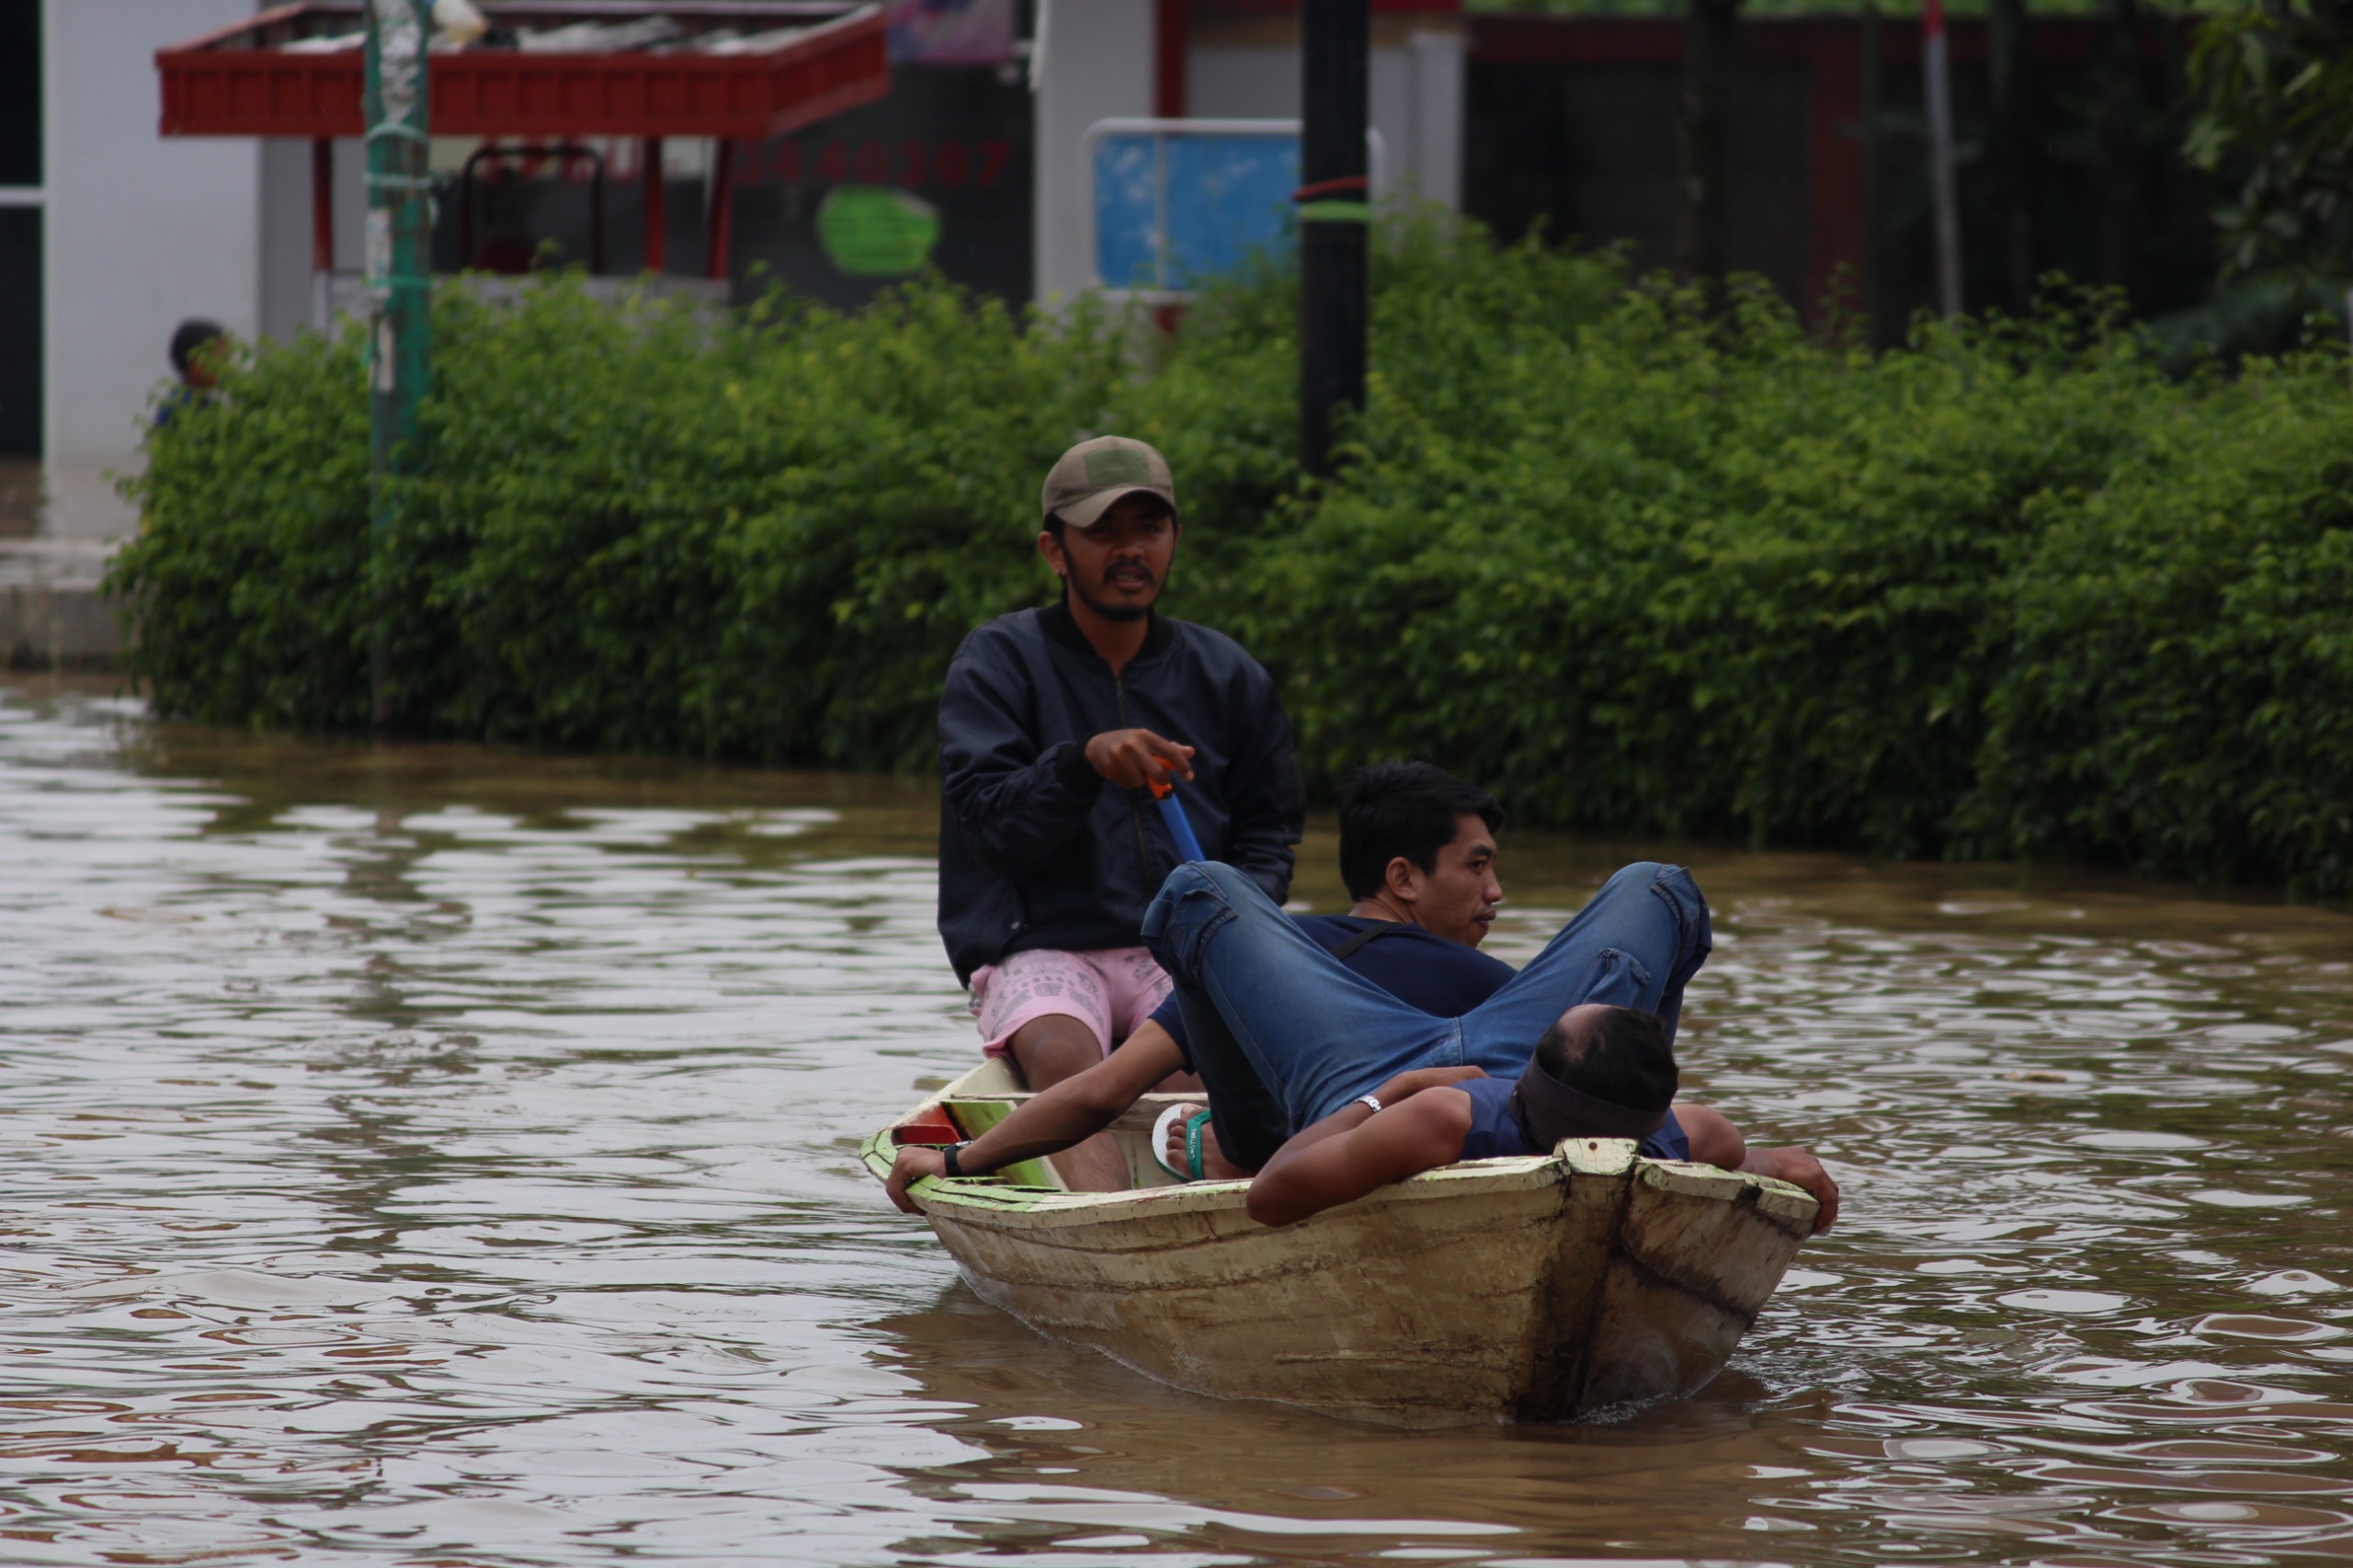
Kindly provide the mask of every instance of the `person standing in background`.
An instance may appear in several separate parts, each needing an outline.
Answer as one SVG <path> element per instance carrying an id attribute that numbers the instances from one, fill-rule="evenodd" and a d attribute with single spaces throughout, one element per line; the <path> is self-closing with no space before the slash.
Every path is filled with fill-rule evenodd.
<path id="1" fill-rule="evenodd" d="M 202 403 L 217 385 L 221 358 L 228 348 L 226 330 L 218 323 L 198 317 L 183 321 L 174 332 L 169 349 L 169 360 L 179 381 L 159 403 L 153 420 L 153 429 L 162 430 L 181 409 Z"/>

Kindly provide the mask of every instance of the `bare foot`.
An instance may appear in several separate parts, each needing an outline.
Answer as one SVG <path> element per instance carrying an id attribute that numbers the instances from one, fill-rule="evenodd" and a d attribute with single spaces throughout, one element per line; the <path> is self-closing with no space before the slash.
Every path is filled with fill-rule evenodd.
<path id="1" fill-rule="evenodd" d="M 1204 1122 L 1201 1127 L 1200 1145 L 1203 1179 L 1215 1181 L 1248 1179 L 1256 1173 L 1233 1163 L 1225 1157 L 1214 1135 L 1213 1123 Z M 1167 1163 L 1178 1170 L 1188 1169 L 1186 1122 L 1205 1107 L 1187 1106 L 1180 1116 L 1169 1124 L 1167 1146 L 1164 1151 Z"/>

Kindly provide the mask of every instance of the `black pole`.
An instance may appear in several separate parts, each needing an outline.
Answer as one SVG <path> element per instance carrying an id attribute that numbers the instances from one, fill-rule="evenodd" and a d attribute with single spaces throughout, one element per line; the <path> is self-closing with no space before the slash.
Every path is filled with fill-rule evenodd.
<path id="1" fill-rule="evenodd" d="M 2026 0 L 1994 0 L 1989 10 L 1989 62 L 1992 92 L 1992 151 L 2004 214 L 2005 273 L 2008 307 L 2022 314 L 2032 306 L 2035 285 L 2037 156 L 2031 39 Z"/>
<path id="2" fill-rule="evenodd" d="M 1680 150 L 1681 198 L 1677 240 L 1677 262 L 1685 276 L 1705 288 L 1711 306 L 1722 303 L 1721 289 L 1729 270 L 1729 201 L 1730 115 L 1740 0 L 1691 0 L 1686 27 Z"/>
<path id="3" fill-rule="evenodd" d="M 1860 281 L 1862 323 L 1866 346 L 1880 347 L 1879 326 L 1881 299 L 1881 255 L 1884 200 L 1882 152 L 1883 84 L 1883 46 L 1881 14 L 1875 0 L 1864 0 L 1860 31 L 1864 239 Z"/>
<path id="4" fill-rule="evenodd" d="M 1301 241 L 1302 466 L 1311 474 L 1328 475 L 1336 413 L 1363 405 L 1367 360 L 1367 253 L 1370 213 L 1367 160 L 1370 0 L 1302 0 L 1302 185 L 1297 195 Z"/>

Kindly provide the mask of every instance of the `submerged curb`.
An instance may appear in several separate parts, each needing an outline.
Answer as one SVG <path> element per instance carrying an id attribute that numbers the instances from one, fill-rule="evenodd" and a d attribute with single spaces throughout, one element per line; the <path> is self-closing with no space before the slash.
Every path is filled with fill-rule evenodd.
<path id="1" fill-rule="evenodd" d="M 0 665 L 14 670 L 105 672 L 119 668 L 123 647 L 122 630 L 100 589 L 100 578 L 114 540 L 0 540 Z"/>

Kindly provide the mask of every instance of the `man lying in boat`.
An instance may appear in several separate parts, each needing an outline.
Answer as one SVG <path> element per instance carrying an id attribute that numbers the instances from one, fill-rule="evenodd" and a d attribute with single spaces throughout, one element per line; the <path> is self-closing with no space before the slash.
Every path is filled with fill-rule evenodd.
<path id="1" fill-rule="evenodd" d="M 1491 796 L 1422 763 L 1362 769 L 1344 784 L 1341 816 L 1342 876 L 1358 901 L 1347 916 L 1306 916 L 1287 924 L 1371 989 L 1403 999 L 1423 1019 L 1460 1016 L 1488 1000 L 1515 978 L 1509 967 L 1477 953 L 1503 895 L 1493 869 L 1502 812 Z M 1203 1139 L 1201 1115 L 1169 1134 L 1171 1166 L 1221 1179 L 1249 1176 L 1296 1130 L 1287 1105 L 1222 1024 L 1212 1023 L 1208 1051 L 1188 1050 L 1183 1003 L 1166 1006 L 1102 1063 L 1036 1096 L 979 1139 L 949 1150 L 913 1145 L 900 1151 L 888 1186 L 894 1202 L 914 1212 L 905 1187 L 924 1176 L 985 1172 L 1063 1148 L 1106 1127 L 1174 1070 L 1199 1068 L 1214 1114 L 1211 1139 Z M 1753 1158 L 1735 1126 L 1714 1112 L 1686 1105 L 1644 1142 L 1654 1157 L 1689 1157 L 1739 1170 Z M 1688 891 L 1697 961 L 1707 950 L 1706 908 L 1686 874 L 1675 872 Z M 1588 913 L 1628 896 L 1624 872 Z"/>
<path id="2" fill-rule="evenodd" d="M 1712 947 L 1709 908 L 1688 869 L 1650 862 L 1623 867 L 1538 956 L 1486 1000 L 1454 1020 L 1431 1017 L 1349 972 L 1231 868 L 1193 861 L 1172 872 L 1143 919 L 1145 943 L 1173 980 L 1199 1064 L 1239 1053 L 1282 1098 L 1297 1134 L 1259 1172 L 1251 1211 L 1271 1222 L 1289 1222 L 1431 1166 L 1467 1157 L 1549 1152 L 1563 1136 L 1649 1137 L 1664 1125 L 1677 1082 L 1672 1051 L 1684 991 Z M 1838 1190 L 1810 1150 L 1745 1148 L 1734 1156 L 1711 1150 L 1710 1163 L 1792 1182 L 1818 1199 L 1817 1230 L 1836 1221 Z M 1392 1116 L 1382 1092 L 1403 1102 Z"/>
<path id="3" fill-rule="evenodd" d="M 1678 1075 L 1667 1031 L 1658 1015 L 1632 1007 L 1586 1004 L 1569 1008 L 1546 1032 L 1530 1061 L 1515 1080 L 1498 1079 L 1472 1065 L 1419 1068 L 1403 1072 L 1291 1138 L 1253 1179 L 1246 1202 L 1250 1217 L 1271 1227 L 1290 1224 L 1424 1171 L 1462 1160 L 1543 1153 L 1572 1138 L 1651 1138 L 1668 1116 Z M 1791 1181 L 1817 1198 L 1816 1233 L 1835 1224 L 1838 1208 L 1837 1187 L 1808 1150 L 1754 1150 L 1738 1167 Z"/>

